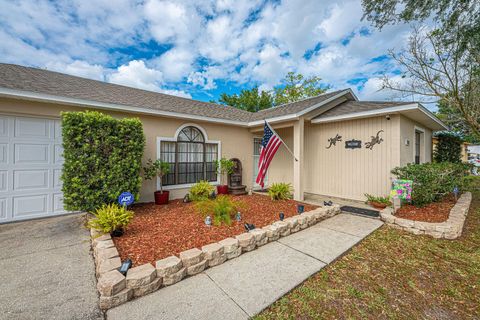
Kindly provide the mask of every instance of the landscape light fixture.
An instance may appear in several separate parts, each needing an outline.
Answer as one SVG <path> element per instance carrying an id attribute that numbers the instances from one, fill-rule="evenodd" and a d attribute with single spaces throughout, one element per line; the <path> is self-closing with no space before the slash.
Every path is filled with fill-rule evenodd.
<path id="1" fill-rule="evenodd" d="M 284 213 L 282 212 L 280 212 L 279 217 L 281 221 L 283 221 L 285 217 Z"/>
<path id="2" fill-rule="evenodd" d="M 128 259 L 124 261 L 119 269 L 119 272 L 123 275 L 125 276 L 129 268 L 131 267 L 132 263 L 131 259 L 128 258 Z"/>
<path id="3" fill-rule="evenodd" d="M 304 205 L 298 204 L 297 207 L 297 212 L 298 214 L 302 214 L 304 211 Z"/>
<path id="4" fill-rule="evenodd" d="M 237 222 L 240 222 L 241 220 L 241 213 L 239 212 L 237 212 L 235 218 Z"/>
<path id="5" fill-rule="evenodd" d="M 207 216 L 205 219 L 205 225 L 210 226 L 211 226 L 212 222 L 212 220 L 210 216 Z"/>

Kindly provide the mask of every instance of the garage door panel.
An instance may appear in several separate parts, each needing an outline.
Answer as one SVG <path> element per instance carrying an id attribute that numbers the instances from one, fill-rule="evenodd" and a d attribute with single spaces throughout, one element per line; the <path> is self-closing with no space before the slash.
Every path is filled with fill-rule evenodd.
<path id="1" fill-rule="evenodd" d="M 4 165 L 8 164 L 8 144 L 6 143 L 0 143 L 0 165 Z"/>
<path id="2" fill-rule="evenodd" d="M 37 194 L 35 195 L 18 196 L 13 198 L 13 216 L 18 218 L 32 216 L 44 216 L 48 211 L 48 194 L 41 194 L 39 195 Z"/>
<path id="3" fill-rule="evenodd" d="M 9 171 L 4 170 L 0 171 L 0 192 L 5 192 L 7 191 L 8 181 L 8 172 Z"/>
<path id="4" fill-rule="evenodd" d="M 51 121 L 47 119 L 33 118 L 28 118 L 18 117 L 15 118 L 14 133 L 16 138 L 22 138 L 45 139 L 50 139 L 50 125 Z"/>
<path id="5" fill-rule="evenodd" d="M 0 115 L 0 137 L 7 137 L 8 135 L 9 129 L 8 131 L 9 125 L 8 117 Z"/>
<path id="6" fill-rule="evenodd" d="M 57 164 L 63 164 L 64 160 L 63 155 L 63 146 L 59 144 L 56 144 L 54 148 L 54 163 Z"/>
<path id="7" fill-rule="evenodd" d="M 54 136 L 56 140 L 61 140 L 62 136 L 61 121 L 59 120 L 54 120 Z"/>
<path id="8" fill-rule="evenodd" d="M 7 219 L 7 198 L 0 198 L 0 221 L 3 220 Z"/>
<path id="9" fill-rule="evenodd" d="M 54 170 L 53 179 L 53 187 L 56 189 L 61 189 L 63 185 L 61 178 L 62 170 L 60 169 L 56 169 Z"/>
<path id="10" fill-rule="evenodd" d="M 60 194 L 54 194 L 53 197 L 53 209 L 54 213 L 58 213 L 57 214 L 65 212 L 64 208 L 63 199 L 63 194 L 59 193 Z"/>
<path id="11" fill-rule="evenodd" d="M 19 143 L 14 146 L 15 151 L 15 155 L 14 162 L 17 164 L 49 164 L 49 144 L 35 144 Z"/>
<path id="12" fill-rule="evenodd" d="M 47 189 L 49 186 L 48 180 L 49 172 L 48 170 L 16 170 L 13 172 L 14 182 L 14 191 L 20 190 L 43 189 Z"/>

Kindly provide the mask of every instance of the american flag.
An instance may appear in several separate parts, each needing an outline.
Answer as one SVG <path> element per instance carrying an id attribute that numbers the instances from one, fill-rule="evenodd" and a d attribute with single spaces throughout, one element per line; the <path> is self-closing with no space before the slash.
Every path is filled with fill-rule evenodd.
<path id="1" fill-rule="evenodd" d="M 264 134 L 261 145 L 259 162 L 258 165 L 258 174 L 255 182 L 263 188 L 264 186 L 264 179 L 266 175 L 267 170 L 275 154 L 280 146 L 283 142 L 274 130 L 270 127 L 265 120 L 264 130 Z"/>

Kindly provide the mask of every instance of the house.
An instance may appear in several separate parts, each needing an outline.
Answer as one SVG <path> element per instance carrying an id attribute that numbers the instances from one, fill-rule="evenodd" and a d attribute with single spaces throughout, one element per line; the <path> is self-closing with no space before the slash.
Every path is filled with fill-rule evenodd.
<path id="1" fill-rule="evenodd" d="M 462 142 L 461 145 L 461 161 L 463 162 L 467 162 L 468 160 L 468 150 L 470 143 L 466 142 Z M 437 143 L 438 145 L 439 139 L 436 137 L 432 137 L 433 151 L 437 150 L 436 149 Z"/>
<path id="2" fill-rule="evenodd" d="M 350 89 L 335 91 L 300 101 L 253 113 L 229 107 L 72 76 L 55 72 L 9 64 L 0 64 L 0 221 L 4 222 L 55 215 L 64 213 L 61 188 L 62 150 L 60 113 L 64 111 L 99 110 L 116 117 L 138 117 L 142 121 L 146 138 L 144 158 L 160 158 L 172 164 L 173 170 L 165 179 L 166 188 L 170 190 L 172 199 L 183 197 L 194 182 L 203 179 L 215 184 L 219 181 L 212 162 L 222 156 L 240 159 L 243 167 L 243 184 L 255 189 L 254 181 L 259 147 L 263 131 L 264 120 L 268 121 L 295 154 L 298 162 L 281 146 L 268 171 L 268 182 L 290 182 L 294 186 L 294 199 L 301 200 L 312 194 L 362 200 L 365 193 L 384 195 L 389 193 L 392 168 L 414 162 L 429 162 L 432 155 L 431 139 L 433 131 L 447 129 L 444 124 L 419 103 L 359 101 Z M 146 181 L 141 188 L 141 201 L 152 201 L 153 193 L 158 187 L 158 181 Z"/>

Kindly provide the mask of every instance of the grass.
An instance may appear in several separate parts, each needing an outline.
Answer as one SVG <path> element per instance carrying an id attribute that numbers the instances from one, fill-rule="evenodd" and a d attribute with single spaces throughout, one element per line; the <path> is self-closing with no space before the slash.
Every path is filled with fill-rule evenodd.
<path id="1" fill-rule="evenodd" d="M 256 320 L 265 319 L 480 319 L 480 185 L 477 181 L 469 214 L 461 237 L 455 241 L 436 239 L 426 236 L 418 236 L 384 226 L 379 229 L 344 256 L 312 277 L 257 316 Z"/>

